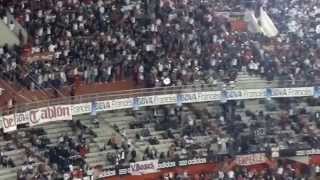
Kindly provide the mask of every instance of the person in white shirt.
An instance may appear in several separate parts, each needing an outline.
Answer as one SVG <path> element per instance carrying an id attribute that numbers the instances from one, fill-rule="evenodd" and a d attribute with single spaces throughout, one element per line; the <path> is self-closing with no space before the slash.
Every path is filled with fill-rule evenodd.
<path id="1" fill-rule="evenodd" d="M 224 172 L 220 170 L 218 172 L 218 178 L 219 180 L 223 180 L 225 176 Z"/>
<path id="2" fill-rule="evenodd" d="M 318 165 L 316 165 L 315 168 L 315 173 L 317 177 L 320 177 L 320 166 Z"/>
<path id="3" fill-rule="evenodd" d="M 235 175 L 234 171 L 230 170 L 231 171 L 228 171 L 227 175 L 228 173 L 228 176 L 229 180 L 235 180 Z"/>
<path id="4" fill-rule="evenodd" d="M 9 25 L 9 28 L 12 32 L 15 28 L 15 25 L 13 21 L 11 21 Z"/>

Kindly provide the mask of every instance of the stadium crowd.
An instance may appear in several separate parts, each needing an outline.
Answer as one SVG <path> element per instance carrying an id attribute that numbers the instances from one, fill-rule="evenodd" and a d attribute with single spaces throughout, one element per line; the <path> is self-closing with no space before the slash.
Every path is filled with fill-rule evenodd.
<path id="1" fill-rule="evenodd" d="M 273 169 L 267 169 L 264 171 L 260 172 L 243 167 L 238 168 L 234 170 L 231 170 L 227 172 L 224 172 L 220 170 L 218 172 L 206 173 L 202 173 L 191 175 L 186 171 L 182 173 L 174 173 L 172 172 L 164 174 L 161 179 L 166 180 L 213 180 L 211 179 L 220 180 L 235 180 L 258 179 L 270 180 L 275 179 L 315 179 L 319 178 L 319 166 L 306 166 L 309 172 L 305 172 L 297 173 L 301 170 L 298 170 L 292 167 L 292 163 L 288 162 L 281 162 L 281 160 L 279 165 Z"/>
<path id="2" fill-rule="evenodd" d="M 77 75 L 86 83 L 99 82 L 110 82 L 131 77 L 138 83 L 148 86 L 167 86 L 197 83 L 205 83 L 214 84 L 220 81 L 234 81 L 240 71 L 246 70 L 251 74 L 260 75 L 270 81 L 276 77 L 283 80 L 289 80 L 293 84 L 300 82 L 309 83 L 317 79 L 319 74 L 318 67 L 319 37 L 318 28 L 319 19 L 311 17 L 318 17 L 317 1 L 309 1 L 305 3 L 290 1 L 279 3 L 285 7 L 295 7 L 279 11 L 277 0 L 265 4 L 281 33 L 277 38 L 268 38 L 258 33 L 232 31 L 229 20 L 216 14 L 217 9 L 222 10 L 243 10 L 243 5 L 236 1 L 225 3 L 221 1 L 173 1 L 165 0 L 155 1 L 54 1 L 46 0 L 44 1 L 9 1 L 3 8 L 8 9 L 28 31 L 33 54 L 42 53 L 51 53 L 52 58 L 33 61 L 32 59 L 22 66 L 21 47 L 10 51 L 6 46 L 0 50 L 1 62 L 3 68 L 2 75 L 12 80 L 15 79 L 31 89 L 35 89 L 43 87 L 53 87 L 57 88 L 71 83 Z M 298 9 L 298 15 L 302 5 L 309 10 L 307 14 L 296 21 L 292 21 L 291 13 L 294 9 Z M 307 25 L 302 25 L 304 18 L 314 20 Z M 305 28 L 298 32 L 297 27 Z"/>
<path id="3" fill-rule="evenodd" d="M 280 33 L 276 38 L 268 38 L 258 33 L 232 31 L 229 20 L 224 17 L 216 15 L 215 11 L 241 10 L 241 6 L 237 0 L 229 1 L 227 5 L 222 1 L 177 0 L 141 1 L 126 0 L 120 1 L 84 0 L 55 1 L 47 0 L 12 0 L 2 2 L 0 17 L 7 24 L 13 24 L 6 21 L 5 10 L 13 14 L 30 35 L 31 54 L 47 53 L 53 56 L 49 59 L 34 61 L 22 58 L 22 48 L 18 46 L 12 47 L 5 46 L 0 49 L 0 74 L 2 78 L 18 81 L 30 89 L 53 87 L 58 88 L 72 83 L 76 75 L 88 83 L 104 83 L 123 79 L 132 78 L 138 83 L 150 87 L 197 84 L 235 81 L 240 71 L 246 71 L 251 75 L 260 76 L 270 81 L 276 78 L 284 82 L 288 80 L 290 85 L 313 83 L 319 79 L 320 55 L 320 4 L 317 0 L 301 1 L 287 0 L 289 1 L 272 0 L 262 4 L 274 21 Z M 122 135 L 123 141 L 115 135 L 109 136 L 105 146 L 111 146 L 117 153 L 108 154 L 107 160 L 117 165 L 136 161 L 137 153 L 132 144 L 135 141 L 148 139 L 149 146 L 144 149 L 142 160 L 157 159 L 161 161 L 208 156 L 227 153 L 231 154 L 242 153 L 260 150 L 264 151 L 274 146 L 296 147 L 301 146 L 313 148 L 319 146 L 316 128 L 320 127 L 320 117 L 308 108 L 296 106 L 296 102 L 279 102 L 283 107 L 280 115 L 275 116 L 265 110 L 239 112 L 239 104 L 229 102 L 221 108 L 221 112 L 213 114 L 202 111 L 194 115 L 184 111 L 182 107 L 153 109 L 153 117 L 149 114 L 130 124 L 132 129 L 141 128 L 134 139 L 129 138 L 124 130 L 115 125 L 116 132 Z M 50 140 L 43 134 L 32 133 L 30 140 L 33 147 L 44 152 L 49 162 L 58 165 L 52 170 L 63 173 L 73 171 L 76 165 L 80 171 L 86 171 L 85 155 L 91 150 L 87 148 L 88 139 L 84 136 L 91 136 L 89 130 L 77 123 L 73 125 L 80 133 L 75 139 L 66 135 L 60 137 L 56 146 L 49 146 Z M 214 174 L 200 174 L 192 179 L 227 179 L 263 178 L 268 179 L 288 177 L 294 179 L 296 175 L 289 166 L 280 165 L 276 171 L 272 170 L 261 173 L 252 172 L 242 169 Z M 160 144 L 160 139 L 152 134 L 144 124 L 155 120 L 155 129 L 165 131 L 162 139 L 174 139 L 167 153 L 150 146 Z M 27 159 L 17 176 L 22 178 L 27 174 L 33 174 L 32 158 Z M 3 167 L 15 167 L 14 161 L 0 151 L 0 162 Z M 163 179 L 190 179 L 188 173 L 174 175 L 170 174 L 164 175 Z M 267 102 L 267 108 L 274 109 L 272 102 Z M 156 114 L 165 114 L 159 119 Z M 204 136 L 212 137 L 209 141 Z M 278 133 L 285 130 L 285 134 Z"/>

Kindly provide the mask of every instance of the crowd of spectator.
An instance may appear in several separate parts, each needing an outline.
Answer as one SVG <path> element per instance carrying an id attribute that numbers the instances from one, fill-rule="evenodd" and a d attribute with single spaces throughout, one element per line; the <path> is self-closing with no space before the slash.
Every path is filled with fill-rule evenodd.
<path id="1" fill-rule="evenodd" d="M 4 46 L 0 48 L 0 77 L 19 82 L 32 90 L 42 88 L 58 88 L 73 83 L 75 77 L 80 77 L 85 83 L 108 83 L 118 80 L 131 78 L 138 83 L 149 87 L 170 86 L 177 86 L 189 84 L 216 84 L 221 81 L 227 82 L 236 80 L 239 72 L 246 71 L 251 75 L 260 76 L 270 81 L 276 78 L 291 85 L 310 84 L 318 81 L 320 76 L 320 0 L 280 0 L 260 1 L 254 5 L 247 3 L 242 4 L 237 0 L 226 1 L 196 0 L 159 0 L 155 1 L 113 0 L 106 1 L 100 0 L 12 0 L 1 2 L 0 17 L 12 30 L 13 22 L 8 22 L 5 11 L 9 11 L 28 32 L 31 54 L 48 54 L 48 58 L 35 60 L 22 57 L 22 47 L 16 46 L 12 47 Z M 131 129 L 142 128 L 136 135 L 134 141 L 147 140 L 150 145 L 143 150 L 142 160 L 155 159 L 162 161 L 189 158 L 195 158 L 207 155 L 244 153 L 256 151 L 265 151 L 273 147 L 296 147 L 319 148 L 319 141 L 315 129 L 320 128 L 320 116 L 307 108 L 294 101 L 280 101 L 279 105 L 270 101 L 266 101 L 266 109 L 280 109 L 280 114 L 274 115 L 266 110 L 256 111 L 247 108 L 244 114 L 238 111 L 241 105 L 230 101 L 220 107 L 220 112 L 212 114 L 201 111 L 193 115 L 183 110 L 185 107 L 154 108 L 152 112 L 154 116 L 147 115 L 129 124 Z M 77 121 L 72 127 L 81 132 L 76 138 L 65 135 L 61 136 L 58 143 L 53 146 L 43 132 L 37 132 L 30 136 L 31 144 L 38 149 L 45 151 L 50 164 L 56 164 L 54 171 L 65 173 L 73 172 L 76 166 L 80 172 L 87 169 L 84 159 L 85 154 L 89 152 L 86 135 L 91 133 Z M 264 8 L 270 16 L 279 31 L 279 35 L 273 38 L 269 38 L 259 33 L 233 31 L 228 18 L 215 14 L 219 11 L 244 11 L 244 6 L 256 9 Z M 116 165 L 137 161 L 137 152 L 126 132 L 115 125 L 116 132 L 106 142 L 104 149 L 109 145 L 117 152 L 107 154 L 107 159 Z M 201 174 L 193 179 L 236 179 L 259 178 L 269 179 L 285 177 L 296 178 L 289 165 L 285 167 L 280 165 L 276 171 L 269 170 L 262 173 L 255 173 L 242 169 L 214 174 Z M 160 144 L 159 138 L 153 135 L 145 124 L 151 121 L 155 123 L 155 130 L 165 131 L 162 138 L 174 141 L 167 152 L 161 152 L 152 146 Z M 17 176 L 24 177 L 28 174 L 34 174 L 33 158 L 29 156 Z M 0 164 L 4 167 L 15 167 L 14 162 L 0 151 Z M 182 174 L 166 174 L 163 179 L 190 179 L 187 173 Z M 99 121 L 94 118 L 94 122 L 99 128 Z M 164 114 L 160 119 L 156 114 Z M 209 136 L 210 140 L 202 139 Z"/>
<path id="2" fill-rule="evenodd" d="M 234 170 L 230 170 L 226 172 L 222 170 L 215 171 L 210 173 L 206 172 L 194 174 L 189 174 L 187 170 L 182 173 L 175 173 L 171 172 L 163 174 L 162 177 L 163 180 L 213 180 L 211 179 L 218 180 L 235 180 L 258 179 L 270 180 L 275 179 L 299 179 L 304 180 L 311 179 L 315 179 L 319 178 L 319 166 L 309 166 L 305 165 L 305 167 L 300 169 L 294 168 L 290 162 L 284 162 L 280 161 L 280 163 L 277 167 L 273 168 L 269 168 L 262 171 L 258 171 L 254 169 L 250 169 L 245 167 L 239 167 Z"/>
<path id="3" fill-rule="evenodd" d="M 231 30 L 229 20 L 214 13 L 218 11 L 243 11 L 243 4 L 237 1 L 196 1 L 192 0 L 182 1 L 172 1 L 166 0 L 154 1 L 54 1 L 46 0 L 44 1 L 11 1 L 4 4 L 4 8 L 14 15 L 28 32 L 31 40 L 32 54 L 41 53 L 48 53 L 53 55 L 52 59 L 27 62 L 27 68 L 21 68 L 21 50 L 8 51 L 6 47 L 1 50 L 2 54 L 1 62 L 5 70 L 3 74 L 17 80 L 31 89 L 46 87 L 59 87 L 71 83 L 76 75 L 86 82 L 107 82 L 132 77 L 138 82 L 151 86 L 162 86 L 181 85 L 191 83 L 209 83 L 214 84 L 221 80 L 228 81 L 235 80 L 239 71 L 246 69 L 251 74 L 259 74 L 271 81 L 277 75 L 281 75 L 284 79 L 293 78 L 296 82 L 298 77 L 305 78 L 314 77 L 316 69 L 315 59 L 317 54 L 309 48 L 309 41 L 300 41 L 294 36 L 279 37 L 282 45 L 295 44 L 299 51 L 285 51 L 292 53 L 284 54 L 279 52 L 261 53 L 261 48 L 257 44 L 271 41 L 262 35 L 248 32 L 235 32 Z M 317 39 L 313 36 L 308 39 L 313 42 L 313 48 Z M 293 66 L 282 66 L 289 63 Z M 280 19 L 284 19 L 283 12 Z M 291 60 L 296 57 L 297 62 Z M 306 32 L 306 36 L 310 33 Z"/>
<path id="4" fill-rule="evenodd" d="M 308 1 L 299 1 L 291 0 L 287 1 L 274 0 L 270 1 L 265 1 L 262 6 L 267 10 L 280 33 L 276 40 L 274 48 L 264 53 L 265 58 L 268 62 L 271 60 L 280 64 L 281 68 L 278 74 L 285 78 L 290 79 L 292 84 L 296 84 L 302 81 L 307 81 L 311 83 L 319 79 L 319 73 L 318 69 L 319 65 L 320 31 L 320 15 L 319 2 L 314 0 Z"/>
<path id="5" fill-rule="evenodd" d="M 57 137 L 57 140 L 49 138 L 47 132 L 42 128 L 34 128 L 27 130 L 24 135 L 28 140 L 31 143 L 33 152 L 39 154 L 40 158 L 42 158 L 45 163 L 41 163 L 37 168 L 37 173 L 33 173 L 32 177 L 48 179 L 53 178 L 63 178 L 67 179 L 75 177 L 81 177 L 85 176 L 89 169 L 90 169 L 84 160 L 86 155 L 90 150 L 88 145 L 92 136 L 92 134 L 89 129 L 78 121 L 72 121 L 68 123 L 72 130 L 72 132 L 64 133 L 61 136 Z M 17 176 L 21 175 L 22 178 L 26 177 L 25 175 L 26 171 L 19 171 Z M 26 167 L 28 171 L 28 166 L 26 166 Z M 30 162 L 30 159 L 27 160 Z"/>
<path id="6" fill-rule="evenodd" d="M 5 70 L 3 74 L 19 81 L 26 86 L 32 89 L 47 87 L 58 87 L 71 83 L 76 75 L 86 82 L 107 82 L 132 77 L 138 82 L 151 86 L 162 86 L 181 85 L 191 83 L 209 83 L 214 84 L 221 80 L 228 81 L 235 80 L 238 72 L 245 69 L 251 74 L 258 74 L 270 80 L 274 80 L 274 75 L 278 75 L 280 79 L 291 80 L 292 85 L 307 79 L 310 83 L 317 78 L 319 39 L 319 13 L 317 1 L 309 1 L 305 3 L 301 1 L 269 1 L 263 5 L 268 11 L 281 33 L 276 39 L 276 48 L 274 42 L 260 34 L 232 31 L 229 20 L 214 13 L 218 11 L 232 11 L 243 10 L 245 3 L 233 1 L 226 3 L 222 1 L 176 1 L 162 0 L 154 2 L 150 1 L 47 1 L 15 1 L 4 3 L 4 8 L 14 15 L 28 32 L 31 38 L 32 53 L 50 53 L 53 58 L 37 61 L 30 61 L 24 70 L 16 64 L 21 64 L 21 50 L 8 51 L 6 47 L 0 51 L 2 56 L 1 61 Z M 301 12 L 307 12 L 303 16 Z"/>

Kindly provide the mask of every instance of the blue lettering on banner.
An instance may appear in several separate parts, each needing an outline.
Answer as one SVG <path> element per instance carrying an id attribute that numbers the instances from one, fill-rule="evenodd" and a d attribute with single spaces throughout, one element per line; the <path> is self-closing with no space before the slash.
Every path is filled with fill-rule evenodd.
<path id="1" fill-rule="evenodd" d="M 226 91 L 226 95 L 228 100 L 232 100 L 249 99 L 264 98 L 266 95 L 266 90 L 264 89 L 249 89 L 247 90 L 228 90 Z"/>
<path id="2" fill-rule="evenodd" d="M 188 103 L 197 102 L 197 93 L 182 93 L 184 94 L 180 94 L 181 102 L 184 103 Z M 178 97 L 179 99 L 179 94 Z"/>
<path id="3" fill-rule="evenodd" d="M 243 97 L 242 92 L 238 90 L 233 90 L 229 91 L 222 91 L 222 93 L 227 100 L 237 99 Z"/>
<path id="4" fill-rule="evenodd" d="M 212 91 L 210 92 L 198 92 L 197 94 L 197 98 L 199 102 L 213 101 L 218 100 L 219 100 L 221 96 L 221 92 L 219 91 Z"/>
<path id="5" fill-rule="evenodd" d="M 150 106 L 155 105 L 154 100 L 154 96 L 148 96 L 144 97 L 138 97 L 137 99 L 137 103 L 139 107 L 146 106 Z"/>
<path id="6" fill-rule="evenodd" d="M 266 91 L 266 96 L 268 100 L 270 100 L 272 96 L 272 89 L 271 88 L 267 88 Z"/>
<path id="7" fill-rule="evenodd" d="M 82 104 L 78 104 L 72 105 L 72 115 L 78 115 L 83 114 L 90 113 L 92 108 L 91 109 L 92 103 L 80 103 Z"/>
<path id="8" fill-rule="evenodd" d="M 223 90 L 222 92 L 221 90 L 221 96 L 220 100 L 222 103 L 226 103 L 228 99 L 228 96 L 227 91 Z"/>
<path id="9" fill-rule="evenodd" d="M 91 114 L 92 116 L 96 116 L 97 112 L 97 103 L 94 99 L 94 101 L 92 101 L 91 110 Z"/>
<path id="10" fill-rule="evenodd" d="M 170 94 L 166 95 L 159 95 L 155 96 L 155 105 L 171 104 L 173 104 L 177 103 L 177 96 L 179 95 L 173 94 Z"/>
<path id="11" fill-rule="evenodd" d="M 139 99 L 136 97 L 134 97 L 133 100 L 133 109 L 135 110 L 139 110 Z"/>
<path id="12" fill-rule="evenodd" d="M 176 101 L 177 105 L 178 106 L 180 106 L 178 107 L 182 106 L 183 102 L 182 104 L 182 98 L 180 94 L 178 94 L 177 97 L 177 103 Z"/>
<path id="13" fill-rule="evenodd" d="M 109 101 L 100 101 L 96 102 L 96 111 L 98 112 L 103 111 L 110 110 L 111 106 Z"/>
<path id="14" fill-rule="evenodd" d="M 140 164 L 136 163 L 134 164 L 130 164 L 131 171 L 142 171 L 150 169 L 155 169 L 155 167 L 153 163 Z"/>
<path id="15" fill-rule="evenodd" d="M 133 106 L 133 98 L 123 98 L 125 99 L 121 99 L 111 100 L 111 107 L 109 107 L 113 110 L 120 109 L 132 108 Z"/>
<path id="16" fill-rule="evenodd" d="M 320 87 L 319 86 L 315 86 L 317 87 L 314 87 L 314 97 L 316 98 L 320 97 Z"/>
<path id="17" fill-rule="evenodd" d="M 273 88 L 272 91 L 272 97 L 296 97 L 313 96 L 314 94 L 314 88 L 312 87 L 300 87 L 298 88 Z"/>

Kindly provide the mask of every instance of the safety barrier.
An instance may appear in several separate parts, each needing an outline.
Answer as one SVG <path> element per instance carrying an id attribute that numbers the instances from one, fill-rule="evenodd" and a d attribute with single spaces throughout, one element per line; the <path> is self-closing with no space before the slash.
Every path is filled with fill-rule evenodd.
<path id="1" fill-rule="evenodd" d="M 65 97 L 47 100 L 38 101 L 29 103 L 17 104 L 14 108 L 8 109 L 1 109 L 2 114 L 5 115 L 19 112 L 23 112 L 32 109 L 48 106 L 60 105 L 65 104 L 77 104 L 95 101 L 111 100 L 116 99 L 134 97 L 155 95 L 172 94 L 192 92 L 211 91 L 229 90 L 231 89 L 235 90 L 240 89 L 254 89 L 262 84 L 265 85 L 265 82 L 257 81 L 258 82 L 250 81 L 242 81 L 241 83 L 237 83 L 237 87 L 229 86 L 224 83 L 211 84 L 189 85 L 178 86 L 162 87 L 146 88 L 126 90 L 110 92 L 96 93 L 89 94 L 76 96 L 72 97 Z M 316 86 L 320 85 L 320 81 L 315 81 L 310 84 L 306 84 L 306 81 L 296 81 L 296 85 L 292 85 L 291 82 L 286 80 L 287 81 L 280 82 L 280 84 L 269 84 L 264 87 L 267 88 L 274 88 L 293 87 Z"/>
<path id="2" fill-rule="evenodd" d="M 258 89 L 229 89 L 219 86 L 201 85 L 199 86 L 165 87 L 157 88 L 131 90 L 113 93 L 106 93 L 74 97 L 50 101 L 38 102 L 34 104 L 28 104 L 24 107 L 18 106 L 13 110 L 15 111 L 1 117 L 2 125 L 4 132 L 9 132 L 17 130 L 17 125 L 22 124 L 29 124 L 29 126 L 33 126 L 49 122 L 68 120 L 72 120 L 72 116 L 89 113 L 115 110 L 132 108 L 137 110 L 141 107 L 163 105 L 173 104 L 180 105 L 187 103 L 192 103 L 216 101 L 225 102 L 229 100 L 259 99 L 264 98 L 268 99 L 272 98 L 291 97 L 306 97 L 311 96 L 320 97 L 320 88 L 317 86 L 284 88 L 270 87 Z"/>

